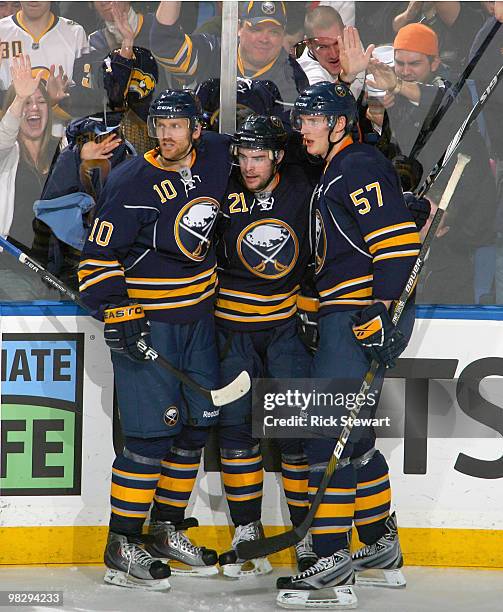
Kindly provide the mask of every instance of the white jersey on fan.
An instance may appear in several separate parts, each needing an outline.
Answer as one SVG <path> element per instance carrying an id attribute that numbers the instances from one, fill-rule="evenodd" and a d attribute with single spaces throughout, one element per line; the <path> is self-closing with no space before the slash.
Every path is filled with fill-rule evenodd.
<path id="1" fill-rule="evenodd" d="M 1 53 L 0 76 L 0 89 L 7 90 L 11 82 L 10 70 L 12 58 L 22 53 L 30 56 L 32 68 L 42 70 L 46 78 L 51 65 L 62 66 L 65 74 L 72 79 L 74 61 L 84 53 L 88 52 L 88 43 L 86 34 L 82 26 L 72 21 L 52 14 L 48 27 L 40 37 L 35 37 L 23 23 L 20 10 L 17 14 L 0 19 L 0 47 Z"/>

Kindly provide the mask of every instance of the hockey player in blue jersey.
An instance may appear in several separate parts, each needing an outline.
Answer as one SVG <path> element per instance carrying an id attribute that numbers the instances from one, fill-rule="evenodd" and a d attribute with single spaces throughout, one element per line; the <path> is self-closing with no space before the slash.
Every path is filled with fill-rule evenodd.
<path id="1" fill-rule="evenodd" d="M 218 355 L 215 338 L 213 308 L 217 284 L 216 263 L 211 234 L 227 185 L 230 168 L 229 139 L 212 133 L 201 134 L 199 100 L 189 91 L 166 90 L 151 105 L 148 121 L 151 136 L 158 139 L 159 147 L 118 166 L 110 174 L 98 204 L 95 220 L 83 251 L 79 272 L 81 297 L 97 319 L 104 320 L 105 342 L 110 346 L 125 447 L 114 462 L 112 471 L 110 531 L 105 553 L 106 581 L 124 586 L 158 589 L 169 588 L 170 567 L 159 559 L 181 561 L 187 574 L 208 575 L 216 573 L 217 552 L 193 545 L 183 530 L 198 524 L 184 516 L 210 426 L 218 420 L 218 409 L 152 362 L 146 360 L 135 344 L 141 337 L 205 387 L 219 387 Z M 142 545 L 142 528 L 152 503 L 149 540 Z"/>
<path id="2" fill-rule="evenodd" d="M 309 234 L 310 202 L 314 183 L 299 164 L 283 164 L 287 134 L 279 117 L 251 114 L 233 137 L 232 151 L 237 166 L 231 177 L 223 207 L 223 231 L 217 249 L 219 269 L 219 287 L 215 312 L 223 382 L 231 381 L 236 372 L 246 369 L 252 377 L 299 378 L 308 376 L 311 356 L 298 337 L 296 326 L 297 299 L 310 257 Z M 240 561 L 235 552 L 238 542 L 259 538 L 262 533 L 261 516 L 263 473 L 259 442 L 252 434 L 251 413 L 251 399 L 249 395 L 222 408 L 218 430 L 224 486 L 232 520 L 236 528 L 231 550 L 220 555 L 224 576 L 239 577 L 268 573 L 272 569 L 267 558 L 253 560 L 252 564 Z M 307 512 L 307 463 L 300 441 L 295 439 L 278 440 L 281 452 L 283 484 L 292 523 L 298 526 Z M 316 560 L 308 537 L 295 547 L 299 568 L 305 569 Z"/>
<path id="3" fill-rule="evenodd" d="M 393 366 L 394 361 L 405 348 L 413 326 L 414 308 L 412 303 L 404 312 L 398 329 L 392 324 L 389 309 L 392 301 L 400 296 L 419 251 L 419 235 L 404 202 L 398 178 L 390 162 L 373 147 L 357 142 L 355 100 L 346 85 L 323 82 L 306 89 L 296 100 L 292 120 L 302 134 L 307 153 L 325 159 L 325 169 L 316 191 L 316 263 L 315 282 L 319 297 L 319 344 L 311 369 L 312 378 L 334 378 L 346 391 L 348 380 L 357 393 L 373 357 L 381 365 L 372 390 L 379 393 L 385 368 Z M 297 575 L 278 579 L 278 604 L 284 607 L 309 608 L 355 607 L 357 601 L 352 586 L 356 571 L 358 580 L 365 581 L 365 569 L 386 569 L 387 586 L 405 586 L 399 567 L 403 564 L 394 513 L 390 515 L 390 492 L 388 468 L 385 458 L 375 447 L 374 428 L 362 427 L 353 430 L 336 471 L 333 476 L 311 527 L 314 549 L 320 559 L 310 569 Z M 336 439 L 317 438 L 304 441 L 304 446 L 310 468 L 309 491 L 314 496 L 335 445 Z M 364 546 L 351 557 L 348 542 L 353 523 Z M 361 410 L 372 417 L 375 409 L 368 404 Z"/>

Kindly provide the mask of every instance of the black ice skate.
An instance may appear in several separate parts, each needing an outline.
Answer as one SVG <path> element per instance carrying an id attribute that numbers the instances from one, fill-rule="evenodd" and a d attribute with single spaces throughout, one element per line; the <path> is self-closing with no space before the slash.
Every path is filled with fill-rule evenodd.
<path id="1" fill-rule="evenodd" d="M 199 526 L 196 518 L 189 518 L 176 525 L 166 521 L 155 521 L 150 524 L 149 533 L 152 537 L 152 541 L 145 546 L 148 551 L 155 558 L 178 562 L 176 565 L 171 564 L 172 575 L 208 577 L 219 573 L 216 564 L 218 559 L 216 551 L 194 545 L 185 533 L 186 529 Z"/>
<path id="2" fill-rule="evenodd" d="M 264 531 L 260 521 L 256 521 L 245 525 L 237 526 L 235 532 L 232 542 L 232 550 L 222 553 L 219 557 L 219 563 L 222 567 L 223 573 L 226 577 L 237 579 L 263 575 L 272 572 L 272 566 L 266 557 L 249 560 L 247 561 L 239 559 L 236 552 L 237 546 L 240 542 L 260 539 L 264 537 Z"/>
<path id="3" fill-rule="evenodd" d="M 289 577 L 282 577 L 277 580 L 277 587 L 279 591 L 276 601 L 280 607 L 294 609 L 351 609 L 357 607 L 357 599 L 352 586 L 354 582 L 354 576 L 349 549 L 342 549 L 330 556 L 318 559 L 315 564 L 300 574 Z"/>
<path id="4" fill-rule="evenodd" d="M 356 585 L 361 586 L 381 586 L 393 588 L 401 588 L 406 586 L 406 581 L 400 569 L 403 565 L 403 559 L 398 536 L 395 512 L 386 519 L 386 532 L 376 543 L 362 547 L 352 555 L 353 567 L 356 573 Z"/>
<path id="5" fill-rule="evenodd" d="M 154 558 L 140 546 L 142 536 L 132 537 L 109 532 L 108 539 L 104 555 L 104 561 L 107 568 L 104 578 L 105 582 L 115 585 L 132 588 L 151 590 L 170 590 L 170 585 L 168 578 L 171 573 L 169 566 Z"/>
<path id="6" fill-rule="evenodd" d="M 318 557 L 314 551 L 311 533 L 308 531 L 305 537 L 295 545 L 295 553 L 297 564 L 298 572 L 302 573 L 314 564 L 318 559 Z"/>

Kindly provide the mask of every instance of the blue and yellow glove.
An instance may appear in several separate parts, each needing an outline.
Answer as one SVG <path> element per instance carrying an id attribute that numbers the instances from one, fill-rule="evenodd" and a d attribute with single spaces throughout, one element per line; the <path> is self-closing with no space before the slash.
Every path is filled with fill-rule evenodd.
<path id="1" fill-rule="evenodd" d="M 137 341 L 143 339 L 146 344 L 150 345 L 150 326 L 144 315 L 143 307 L 138 304 L 132 304 L 113 308 L 109 308 L 104 311 L 104 321 L 105 325 L 104 334 L 105 341 L 110 350 L 123 355 L 134 361 L 144 361 L 146 358 L 142 352 L 137 348 Z"/>
<path id="2" fill-rule="evenodd" d="M 357 341 L 370 355 L 374 359 L 387 368 L 391 368 L 395 366 L 395 361 L 407 346 L 408 342 L 402 333 L 392 322 L 389 314 L 384 303 L 380 302 L 376 303 L 362 310 L 358 316 L 353 317 L 353 324 L 352 329 Z"/>

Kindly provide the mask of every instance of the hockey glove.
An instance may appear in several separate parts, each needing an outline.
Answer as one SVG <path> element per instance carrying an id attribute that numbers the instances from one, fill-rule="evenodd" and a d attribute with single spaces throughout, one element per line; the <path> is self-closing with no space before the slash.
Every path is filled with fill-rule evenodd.
<path id="1" fill-rule="evenodd" d="M 149 345 L 151 344 L 150 339 L 150 327 L 148 322 L 145 318 L 142 305 L 135 304 L 106 309 L 104 313 L 104 321 L 105 325 L 104 334 L 105 341 L 110 350 L 121 354 L 134 361 L 143 361 L 147 359 L 137 346 L 137 341 L 142 339 Z"/>
<path id="2" fill-rule="evenodd" d="M 431 210 L 431 203 L 425 198 L 418 198 L 411 192 L 404 192 L 403 196 L 407 207 L 412 216 L 419 232 L 422 229 L 428 220 Z"/>
<path id="3" fill-rule="evenodd" d="M 394 326 L 385 305 L 381 302 L 376 303 L 362 310 L 358 316 L 353 317 L 354 324 L 352 329 L 356 339 L 360 344 L 370 355 L 370 356 L 381 364 L 388 368 L 394 367 L 395 361 L 405 349 L 408 343 L 400 330 Z"/>

